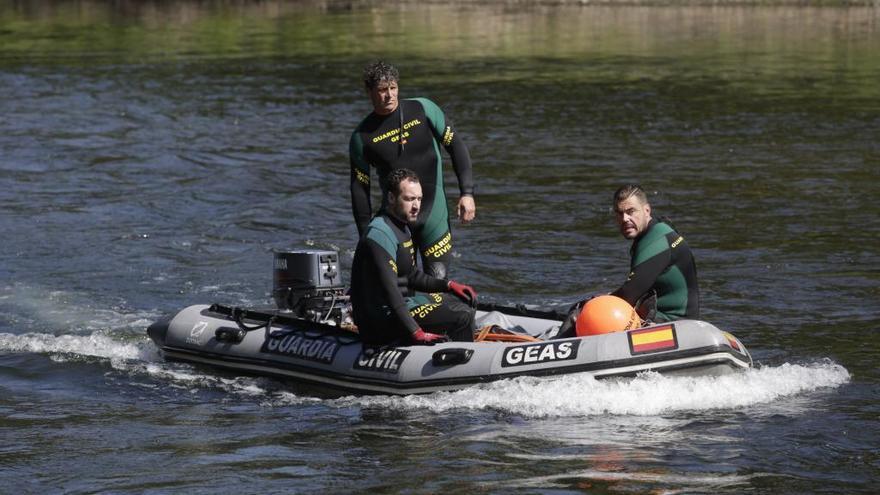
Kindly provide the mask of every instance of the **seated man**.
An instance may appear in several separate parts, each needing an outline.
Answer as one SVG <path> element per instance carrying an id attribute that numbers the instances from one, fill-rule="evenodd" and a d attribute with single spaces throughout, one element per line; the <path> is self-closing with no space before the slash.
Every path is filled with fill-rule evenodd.
<path id="1" fill-rule="evenodd" d="M 697 318 L 699 314 L 699 294 L 695 261 L 688 244 L 667 219 L 654 219 L 646 194 L 639 185 L 625 185 L 614 193 L 614 209 L 621 234 L 628 239 L 632 239 L 630 272 L 625 283 L 611 294 L 623 298 L 637 309 L 641 317 L 657 322 L 668 321 L 684 318 Z"/>
<path id="2" fill-rule="evenodd" d="M 416 221 L 421 206 L 422 190 L 418 176 L 409 169 L 397 169 L 388 174 L 386 188 L 386 206 L 372 220 L 357 246 L 353 261 L 351 289 L 352 315 L 364 342 L 372 344 L 412 343 L 427 344 L 446 340 L 473 341 L 476 294 L 472 287 L 427 275 L 416 266 L 415 249 L 408 224 Z M 452 292 L 459 298 L 454 298 L 438 292 Z M 427 292 L 418 295 L 415 291 Z"/>
<path id="3" fill-rule="evenodd" d="M 617 223 L 623 236 L 628 239 L 632 239 L 630 272 L 625 283 L 611 294 L 625 300 L 635 308 L 640 318 L 648 322 L 660 322 L 686 318 L 697 318 L 699 314 L 699 294 L 695 262 L 692 253 L 684 239 L 666 219 L 652 219 L 652 210 L 645 193 L 639 185 L 627 185 L 619 188 L 614 195 L 614 209 Z M 572 305 L 555 338 L 567 338 L 576 336 L 576 321 L 587 299 Z"/>

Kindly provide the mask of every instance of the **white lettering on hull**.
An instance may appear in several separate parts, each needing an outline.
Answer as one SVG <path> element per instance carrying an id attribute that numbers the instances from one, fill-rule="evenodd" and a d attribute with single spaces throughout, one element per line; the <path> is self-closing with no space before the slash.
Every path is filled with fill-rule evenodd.
<path id="1" fill-rule="evenodd" d="M 505 350 L 502 360 L 502 366 L 505 367 L 529 365 L 558 361 L 571 360 L 576 358 L 580 342 L 578 341 L 566 341 L 564 342 L 554 342 L 511 347 Z"/>
<path id="2" fill-rule="evenodd" d="M 340 346 L 336 338 L 326 337 L 311 337 L 298 333 L 290 333 L 278 336 L 270 336 L 264 343 L 261 350 L 263 352 L 328 364 L 332 363 Z"/>

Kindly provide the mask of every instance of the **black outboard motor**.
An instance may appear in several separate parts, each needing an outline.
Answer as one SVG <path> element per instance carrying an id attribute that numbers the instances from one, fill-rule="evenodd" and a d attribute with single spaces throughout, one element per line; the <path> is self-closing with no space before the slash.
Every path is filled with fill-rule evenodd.
<path id="1" fill-rule="evenodd" d="M 312 321 L 339 323 L 342 318 L 342 309 L 348 302 L 340 273 L 338 255 L 337 251 L 321 250 L 291 250 L 274 252 L 273 297 L 278 308 L 285 311 L 293 312 L 296 316 Z"/>

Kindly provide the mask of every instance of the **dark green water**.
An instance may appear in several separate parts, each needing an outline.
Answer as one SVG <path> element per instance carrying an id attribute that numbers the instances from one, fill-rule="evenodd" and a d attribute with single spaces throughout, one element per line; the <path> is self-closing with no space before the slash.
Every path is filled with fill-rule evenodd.
<path id="1" fill-rule="evenodd" d="M 0 2 L 0 440 L 0 481 L 13 492 L 124 493 L 358 492 L 695 493 L 872 493 L 880 472 L 878 343 L 880 238 L 880 11 L 870 8 L 746 7 L 597 7 L 239 2 Z M 272 248 L 316 246 L 339 249 L 349 265 L 356 235 L 349 208 L 347 143 L 351 130 L 370 109 L 359 83 L 360 68 L 378 56 L 400 65 L 403 96 L 428 96 L 442 106 L 470 147 L 477 181 L 477 222 L 456 228 L 454 277 L 469 282 L 488 300 L 564 306 L 582 294 L 613 290 L 626 277 L 627 245 L 613 226 L 608 200 L 618 184 L 638 180 L 651 192 L 654 209 L 676 222 L 697 254 L 705 318 L 738 335 L 752 351 L 760 369 L 731 381 L 672 382 L 653 377 L 622 383 L 569 380 L 516 384 L 464 394 L 408 399 L 316 400 L 272 381 L 226 377 L 163 361 L 143 333 L 151 320 L 190 303 L 263 304 L 269 299 Z"/>

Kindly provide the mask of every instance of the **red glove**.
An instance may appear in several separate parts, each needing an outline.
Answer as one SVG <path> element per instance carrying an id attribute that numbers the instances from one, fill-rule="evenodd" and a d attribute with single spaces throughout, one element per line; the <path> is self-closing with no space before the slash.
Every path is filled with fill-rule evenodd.
<path id="1" fill-rule="evenodd" d="M 471 306 L 476 308 L 477 300 L 477 292 L 470 286 L 449 280 L 448 285 L 448 289 L 458 297 Z"/>
<path id="2" fill-rule="evenodd" d="M 444 335 L 436 334 L 423 331 L 420 327 L 415 332 L 411 334 L 412 339 L 414 343 L 419 344 L 428 345 L 436 343 L 444 342 L 448 341 L 448 337 Z"/>

